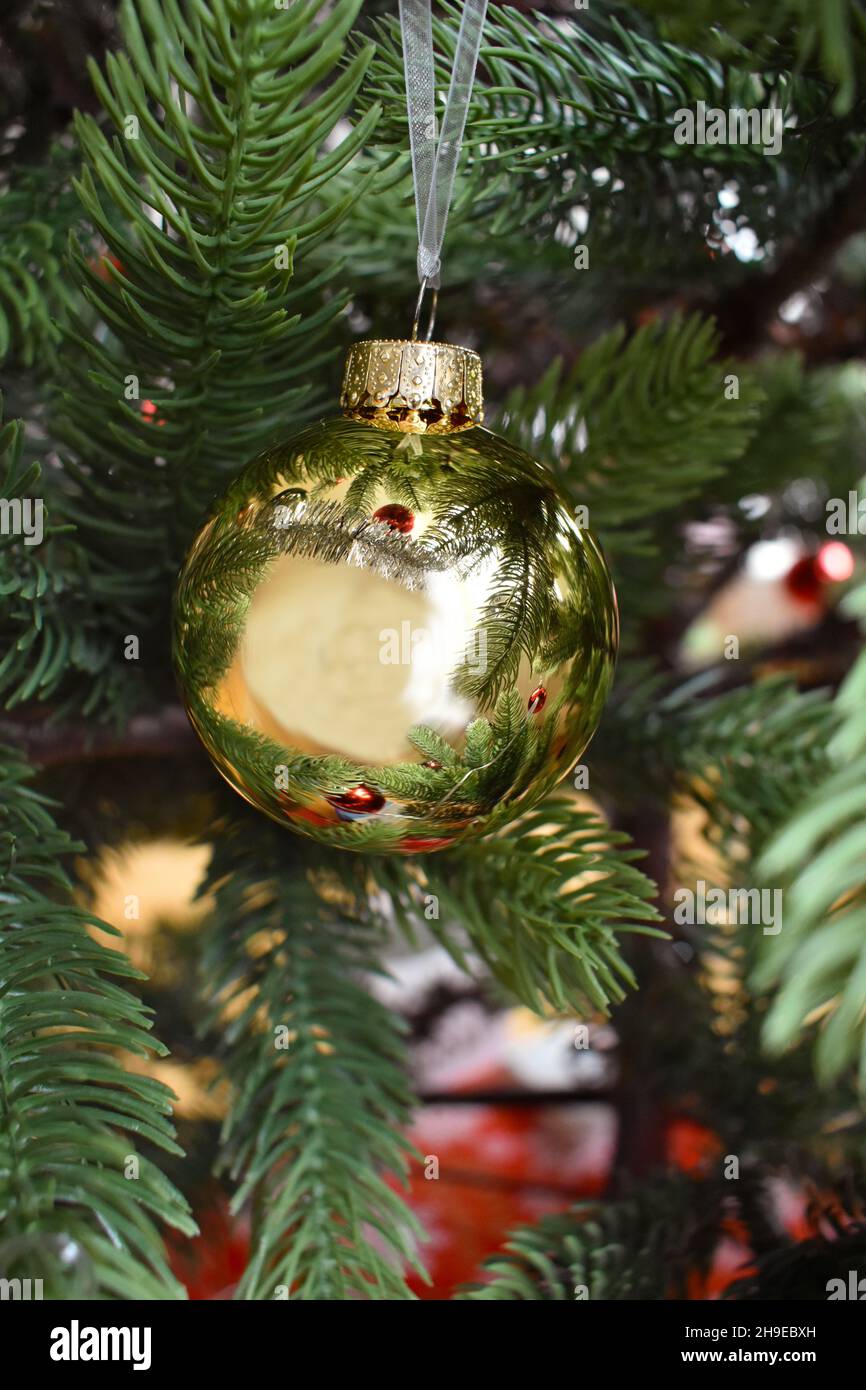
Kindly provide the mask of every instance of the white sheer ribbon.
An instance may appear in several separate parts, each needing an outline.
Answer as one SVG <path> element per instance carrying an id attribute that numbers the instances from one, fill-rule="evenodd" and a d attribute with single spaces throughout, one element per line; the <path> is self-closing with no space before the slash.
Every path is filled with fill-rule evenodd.
<path id="1" fill-rule="evenodd" d="M 418 240 L 417 270 L 421 286 L 440 287 L 441 252 L 476 68 L 488 0 L 465 0 L 446 103 L 437 139 L 432 22 L 432 0 L 399 0 L 415 197 Z"/>

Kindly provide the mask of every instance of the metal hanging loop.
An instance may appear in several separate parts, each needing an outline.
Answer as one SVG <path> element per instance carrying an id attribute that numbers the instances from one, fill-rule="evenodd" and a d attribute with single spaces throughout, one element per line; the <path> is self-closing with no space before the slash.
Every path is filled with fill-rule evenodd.
<path id="1" fill-rule="evenodd" d="M 416 304 L 411 333 L 411 341 L 418 341 L 418 331 L 424 297 L 429 281 L 424 277 L 421 282 L 418 298 Z M 431 342 L 438 302 L 438 288 L 433 289 L 427 330 L 423 341 Z"/>

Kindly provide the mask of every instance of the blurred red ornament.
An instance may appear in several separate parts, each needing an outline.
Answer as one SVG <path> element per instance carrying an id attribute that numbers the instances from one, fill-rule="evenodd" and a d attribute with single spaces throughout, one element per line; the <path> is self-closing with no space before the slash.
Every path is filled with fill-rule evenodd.
<path id="1" fill-rule="evenodd" d="M 374 814 L 381 810 L 385 803 L 385 797 L 379 792 L 362 783 L 342 795 L 327 797 L 328 801 L 338 810 L 351 814 Z"/>
<path id="2" fill-rule="evenodd" d="M 853 553 L 847 545 L 840 541 L 832 541 L 824 544 L 820 547 L 816 557 L 816 566 L 820 576 L 827 582 L 841 583 L 847 580 L 852 576 L 855 565 Z"/>
<path id="3" fill-rule="evenodd" d="M 667 1161 L 683 1172 L 695 1175 L 705 1173 L 718 1159 L 722 1151 L 722 1145 L 719 1138 L 711 1129 L 687 1116 L 677 1116 L 669 1121 L 665 1129 L 664 1142 Z"/>
<path id="4" fill-rule="evenodd" d="M 143 417 L 150 422 L 154 422 L 161 427 L 166 423 L 164 417 L 158 417 L 157 412 L 157 407 L 153 401 L 146 399 L 141 402 L 140 411 Z"/>
<path id="5" fill-rule="evenodd" d="M 547 694 L 546 690 L 543 686 L 539 686 L 531 693 L 528 703 L 528 710 L 530 714 L 534 714 L 543 709 L 547 699 Z"/>
<path id="6" fill-rule="evenodd" d="M 387 504 L 379 508 L 373 515 L 373 520 L 384 523 L 392 530 L 407 535 L 413 528 L 415 519 L 413 513 L 407 508 L 399 504 Z"/>
<path id="7" fill-rule="evenodd" d="M 854 570 L 854 557 L 849 547 L 839 540 L 822 544 L 816 553 L 803 556 L 794 563 L 783 579 L 786 590 L 796 600 L 809 605 L 821 604 L 824 599 L 824 589 L 827 584 L 843 582 L 850 578 Z"/>
<path id="8" fill-rule="evenodd" d="M 810 555 L 801 558 L 795 562 L 783 579 L 785 588 L 792 598 L 800 602 L 813 605 L 821 601 L 823 580 L 816 563 L 816 557 Z"/>

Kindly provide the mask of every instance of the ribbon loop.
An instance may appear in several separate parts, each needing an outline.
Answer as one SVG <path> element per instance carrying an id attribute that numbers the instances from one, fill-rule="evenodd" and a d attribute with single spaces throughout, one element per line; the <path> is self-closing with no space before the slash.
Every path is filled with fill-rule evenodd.
<path id="1" fill-rule="evenodd" d="M 437 137 L 432 21 L 432 0 L 399 0 L 418 236 L 417 270 L 419 281 L 438 290 L 441 276 L 441 253 L 479 53 L 488 0 L 465 0 L 441 127 Z"/>

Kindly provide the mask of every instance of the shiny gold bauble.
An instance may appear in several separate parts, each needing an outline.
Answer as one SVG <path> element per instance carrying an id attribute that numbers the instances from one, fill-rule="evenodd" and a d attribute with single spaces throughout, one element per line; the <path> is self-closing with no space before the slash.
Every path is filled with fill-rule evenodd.
<path id="1" fill-rule="evenodd" d="M 428 431 L 415 401 L 404 400 L 389 418 L 336 418 L 310 426 L 251 462 L 226 492 L 191 547 L 179 579 L 175 603 L 175 662 L 188 714 L 218 770 L 242 796 L 278 822 L 338 848 L 415 853 L 438 850 L 502 826 L 542 797 L 578 759 L 596 728 L 612 675 L 618 635 L 616 602 L 608 570 L 593 536 L 577 524 L 552 475 L 525 452 L 459 414 L 449 429 L 444 408 Z M 376 411 L 392 404 L 381 398 L 361 405 Z"/>

